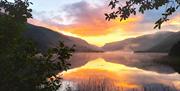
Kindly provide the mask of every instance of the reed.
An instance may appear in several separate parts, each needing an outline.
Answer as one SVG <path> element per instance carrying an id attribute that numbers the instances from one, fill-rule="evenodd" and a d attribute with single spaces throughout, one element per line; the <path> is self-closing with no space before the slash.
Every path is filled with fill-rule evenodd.
<path id="1" fill-rule="evenodd" d="M 75 84 L 76 88 L 75 90 L 72 90 L 71 87 L 66 87 L 69 88 L 65 90 L 68 91 L 180 91 L 178 90 L 173 86 L 168 86 L 160 84 L 146 84 L 146 85 L 134 88 L 130 88 L 122 86 L 118 86 L 111 80 L 104 78 L 98 79 L 91 78 L 87 79 L 83 81 L 79 81 Z"/>

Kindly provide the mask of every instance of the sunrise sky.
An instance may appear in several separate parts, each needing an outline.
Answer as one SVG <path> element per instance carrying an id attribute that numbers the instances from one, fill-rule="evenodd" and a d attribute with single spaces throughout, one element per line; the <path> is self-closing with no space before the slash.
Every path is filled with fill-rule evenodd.
<path id="1" fill-rule="evenodd" d="M 120 22 L 119 19 L 114 20 L 109 22 L 105 20 L 105 18 L 104 13 L 109 12 L 109 8 L 107 7 L 109 2 L 109 0 L 30 0 L 34 3 L 31 7 L 33 10 L 33 19 L 29 19 L 28 22 L 32 24 L 45 27 L 62 33 L 68 35 L 81 38 L 92 44 L 99 46 L 103 46 L 106 43 L 117 41 L 127 38 L 132 37 L 134 37 L 145 34 L 160 31 L 176 31 L 180 30 L 180 10 L 177 12 L 172 16 L 171 17 L 171 21 L 168 22 L 164 24 L 162 29 L 160 30 L 153 30 L 154 22 L 160 17 L 160 13 L 164 11 L 163 7 L 160 11 L 153 11 L 153 10 L 146 13 L 144 14 L 146 15 L 138 14 L 137 16 L 133 16 L 127 20 L 125 21 Z"/>

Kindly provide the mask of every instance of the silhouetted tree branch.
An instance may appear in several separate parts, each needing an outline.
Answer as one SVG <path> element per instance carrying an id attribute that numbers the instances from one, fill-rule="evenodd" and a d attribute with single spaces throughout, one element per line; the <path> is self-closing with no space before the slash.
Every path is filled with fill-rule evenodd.
<path id="1" fill-rule="evenodd" d="M 131 16 L 132 15 L 136 15 L 138 11 L 139 12 L 143 14 L 147 11 L 150 10 L 160 10 L 158 9 L 164 6 L 166 7 L 165 10 L 166 8 L 165 12 L 162 13 L 162 17 L 155 22 L 155 24 L 154 28 L 156 28 L 160 29 L 163 22 L 165 22 L 169 20 L 168 17 L 169 16 L 173 14 L 180 6 L 180 0 L 126 0 L 125 4 L 124 5 L 120 4 L 120 1 L 116 0 L 111 0 L 109 4 L 109 7 L 111 7 L 112 11 L 111 13 L 105 13 L 106 19 L 107 20 L 115 19 L 119 17 L 120 17 L 120 21 L 125 20 Z"/>
<path id="2" fill-rule="evenodd" d="M 36 47 L 33 41 L 25 39 L 22 35 L 23 31 L 26 31 L 27 19 L 32 17 L 32 9 L 29 9 L 29 4 L 33 4 L 27 0 L 14 0 L 14 2 L 9 2 L 6 0 L 0 0 L 0 79 L 1 77 L 0 84 L 0 91 L 57 91 L 57 90 L 61 84 L 61 77 L 57 76 L 57 72 L 65 71 L 69 68 L 70 64 L 66 61 L 72 56 L 72 54 L 74 51 L 74 47 L 69 47 L 65 46 L 61 41 L 59 44 L 56 48 L 50 49 L 48 53 L 44 54 L 40 53 Z"/>

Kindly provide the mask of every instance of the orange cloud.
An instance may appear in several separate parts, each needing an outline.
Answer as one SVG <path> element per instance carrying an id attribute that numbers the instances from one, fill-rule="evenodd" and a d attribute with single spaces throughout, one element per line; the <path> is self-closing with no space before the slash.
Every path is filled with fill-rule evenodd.
<path id="1" fill-rule="evenodd" d="M 95 36 L 106 35 L 113 32 L 117 30 L 121 30 L 121 32 L 124 31 L 128 31 L 132 30 L 136 28 L 136 24 L 134 24 L 140 20 L 140 18 L 138 17 L 133 17 L 135 18 L 131 18 L 126 21 L 121 22 L 117 19 L 113 21 L 107 22 L 109 21 L 95 19 L 91 21 L 93 21 L 93 23 L 85 22 L 77 24 L 63 28 L 64 31 L 69 32 L 76 34 L 80 36 Z"/>
<path id="2" fill-rule="evenodd" d="M 40 21 L 31 21 L 29 22 L 38 25 L 42 25 L 45 27 L 51 28 L 58 29 L 62 31 L 68 32 L 81 36 L 96 36 L 105 35 L 111 33 L 111 32 L 116 30 L 119 29 L 126 31 L 132 30 L 136 27 L 135 23 L 140 20 L 141 17 L 135 16 L 137 17 L 133 17 L 125 21 L 120 22 L 119 19 L 114 20 L 110 21 L 106 21 L 105 18 L 104 13 L 108 11 L 107 8 L 105 10 L 104 6 L 99 6 L 95 7 L 89 3 L 84 1 L 76 3 L 75 3 L 71 5 L 68 5 L 61 11 L 62 13 L 61 15 L 54 16 L 50 18 L 46 18 L 46 20 L 38 19 L 41 20 L 41 24 Z M 66 25 L 62 22 L 65 22 L 65 20 L 67 24 L 68 20 L 70 23 Z M 65 12 L 65 15 L 63 16 L 63 12 Z M 45 23 L 47 24 L 44 24 Z M 47 25 L 48 24 L 50 25 Z"/>
<path id="3" fill-rule="evenodd" d="M 59 15 L 41 19 L 29 19 L 28 22 L 32 24 L 45 27 L 53 30 L 59 32 L 64 33 L 64 34 L 76 37 L 81 38 L 92 44 L 94 44 L 98 46 L 102 46 L 107 43 L 111 42 L 118 41 L 131 37 L 135 37 L 143 34 L 152 32 L 153 28 L 153 23 L 155 22 L 152 22 L 148 21 L 152 19 L 151 15 L 149 20 L 144 19 L 147 17 L 149 18 L 149 16 L 143 16 L 141 15 L 137 16 L 133 16 L 126 20 L 120 22 L 120 19 L 110 20 L 112 21 L 106 21 L 105 18 L 104 13 L 108 11 L 107 8 L 103 8 L 106 6 L 96 6 L 96 7 L 87 2 L 83 1 L 69 5 L 67 5 L 64 9 L 60 15 Z M 179 28 L 179 20 L 180 18 L 176 17 L 168 23 L 166 24 L 171 26 L 164 27 L 165 29 L 161 28 L 164 30 L 175 30 L 171 28 Z"/>
<path id="4" fill-rule="evenodd" d="M 141 20 L 142 18 L 138 16 L 137 17 L 133 17 L 128 19 L 128 20 L 120 22 L 119 19 L 118 19 L 111 21 L 100 20 L 94 19 L 92 24 L 88 22 L 83 24 L 84 23 L 80 23 L 72 25 L 64 26 L 62 24 L 62 27 L 57 25 L 49 24 L 33 19 L 29 19 L 28 22 L 32 24 L 45 27 L 53 30 L 59 32 L 64 33 L 64 34 L 72 36 L 81 38 L 92 44 L 94 44 L 98 46 L 102 46 L 106 43 L 112 42 L 114 41 L 118 41 L 124 39 L 128 37 L 133 37 L 139 35 L 138 33 L 131 33 L 136 27 L 137 26 L 137 22 Z"/>
<path id="5" fill-rule="evenodd" d="M 62 22 L 62 17 L 58 16 L 55 16 L 51 18 L 46 18 L 46 20 L 40 19 L 29 19 L 28 22 L 32 24 L 45 27 L 68 35 L 76 37 L 81 38 L 92 44 L 94 44 L 98 46 L 102 46 L 106 43 L 107 43 L 124 39 L 128 37 L 137 36 L 137 34 L 130 34 L 137 26 L 138 22 L 142 20 L 143 17 L 141 16 L 134 16 L 130 18 L 125 21 L 120 22 L 120 19 L 113 20 L 109 21 L 106 21 L 105 18 L 104 14 L 107 10 L 100 6 L 99 7 L 95 7 L 93 6 L 89 3 L 82 1 L 83 2 L 76 3 L 69 6 L 65 7 L 66 16 L 63 16 L 66 21 L 67 25 Z M 68 19 L 69 17 L 69 21 Z"/>
<path id="6" fill-rule="evenodd" d="M 168 22 L 169 25 L 178 26 L 180 29 L 180 14 L 177 14 L 176 16 L 172 18 L 172 21 L 171 19 L 169 24 Z"/>
<path id="7" fill-rule="evenodd" d="M 70 32 L 66 32 L 60 29 L 62 28 L 59 26 L 54 26 L 56 25 L 46 23 L 36 19 L 28 19 L 28 21 L 27 22 L 34 25 L 39 26 L 41 26 L 52 30 L 53 31 L 61 33 L 66 35 L 80 38 L 80 36 L 77 36 L 77 35 Z"/>

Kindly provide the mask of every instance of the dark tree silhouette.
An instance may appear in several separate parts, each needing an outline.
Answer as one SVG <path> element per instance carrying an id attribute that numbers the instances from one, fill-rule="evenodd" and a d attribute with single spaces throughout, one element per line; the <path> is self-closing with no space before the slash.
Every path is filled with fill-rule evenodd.
<path id="1" fill-rule="evenodd" d="M 33 4 L 27 0 L 14 0 L 14 2 L 9 2 L 6 0 L 0 0 L 0 79 L 1 77 L 0 84 L 0 91 L 57 91 L 57 90 L 61 84 L 61 77 L 57 76 L 56 77 L 57 73 L 68 69 L 70 65 L 67 61 L 72 55 L 73 51 L 74 53 L 74 47 L 70 48 L 65 46 L 62 42 L 55 48 L 49 50 L 48 53 L 43 54 L 39 52 L 34 43 L 30 40 L 25 39 L 22 35 L 23 31 L 26 31 L 27 19 L 32 17 L 32 9 L 29 9 L 29 4 Z"/>
<path id="2" fill-rule="evenodd" d="M 175 44 L 174 45 L 171 49 L 169 53 L 170 56 L 173 56 L 180 57 L 180 41 Z"/>
<path id="3" fill-rule="evenodd" d="M 173 14 L 180 6 L 180 0 L 126 0 L 125 4 L 123 5 L 119 2 L 121 1 L 115 0 L 111 0 L 109 4 L 110 8 L 111 6 L 112 12 L 110 13 L 105 13 L 106 19 L 107 20 L 115 19 L 119 17 L 120 17 L 120 21 L 125 20 L 131 16 L 132 15 L 136 15 L 137 12 L 139 12 L 143 14 L 145 14 L 143 13 L 149 10 L 160 10 L 158 9 L 164 6 L 166 7 L 165 10 L 166 8 L 165 12 L 162 13 L 162 17 L 155 22 L 155 24 L 154 28 L 158 28 L 160 29 L 163 22 L 165 22 L 169 20 L 168 17 L 169 16 Z"/>

